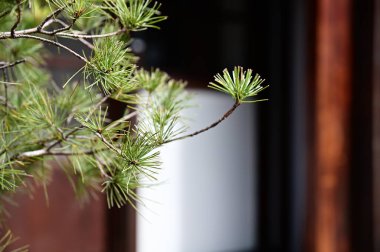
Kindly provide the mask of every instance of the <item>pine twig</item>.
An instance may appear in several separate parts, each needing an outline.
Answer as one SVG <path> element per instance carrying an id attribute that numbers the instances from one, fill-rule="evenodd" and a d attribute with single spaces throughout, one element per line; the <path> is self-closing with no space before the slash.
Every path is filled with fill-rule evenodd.
<path id="1" fill-rule="evenodd" d="M 83 126 L 79 126 L 81 127 L 77 127 L 68 132 L 67 134 L 60 139 L 51 144 L 46 150 L 49 152 L 50 150 L 61 143 L 66 140 L 72 135 L 79 131 L 79 130 L 83 129 Z"/>
<path id="2" fill-rule="evenodd" d="M 237 100 L 232 107 L 217 121 L 213 123 L 209 126 L 200 130 L 199 130 L 187 135 L 171 139 L 164 142 L 164 144 L 172 142 L 195 136 L 211 129 L 215 127 L 226 119 L 239 107 L 240 104 Z"/>
<path id="3" fill-rule="evenodd" d="M 101 133 L 97 132 L 95 134 L 108 148 L 113 150 L 114 151 L 118 154 L 121 155 L 121 150 L 117 148 L 107 141 L 107 140 Z"/>
<path id="4" fill-rule="evenodd" d="M 92 65 L 92 63 L 87 60 L 87 59 L 71 49 L 64 45 L 58 42 L 48 39 L 32 35 L 24 34 L 15 34 L 15 37 L 13 38 L 27 38 L 37 40 L 51 44 L 55 46 L 63 49 L 67 51 L 87 64 Z"/>
<path id="5" fill-rule="evenodd" d="M 40 24 L 37 28 L 36 28 L 38 32 L 41 32 L 46 23 L 54 17 L 59 15 L 66 7 L 65 5 L 64 7 L 62 7 L 56 10 L 46 17 Z"/>
<path id="6" fill-rule="evenodd" d="M 25 62 L 25 59 L 20 59 L 22 60 L 18 60 L 14 62 L 10 63 L 5 63 L 0 66 L 0 70 L 12 67 Z"/>
<path id="7" fill-rule="evenodd" d="M 98 156 L 94 155 L 96 154 L 94 152 L 93 157 L 95 158 L 97 165 L 97 166 L 99 169 L 102 175 L 107 178 L 111 178 L 111 176 L 107 174 L 107 173 L 104 169 L 104 165 L 102 161 L 103 160 L 100 160 Z"/>
<path id="8" fill-rule="evenodd" d="M 69 152 L 53 151 L 49 151 L 45 148 L 41 149 L 32 151 L 28 151 L 20 154 L 16 157 L 12 158 L 12 160 L 19 160 L 19 161 L 31 158 L 35 158 L 45 156 L 73 156 L 88 155 L 92 155 L 96 153 L 109 150 L 108 148 L 104 148 L 92 150 L 88 150 L 80 152 Z"/>
<path id="9" fill-rule="evenodd" d="M 82 34 L 68 33 L 60 32 L 56 34 L 58 36 L 74 38 L 90 39 L 99 38 L 111 37 L 114 36 L 127 32 L 127 30 L 128 29 L 124 28 L 123 29 L 113 32 L 102 34 L 92 34 L 94 35 L 88 34 Z"/>
<path id="10" fill-rule="evenodd" d="M 16 15 L 17 18 L 15 23 L 14 24 L 11 29 L 11 37 L 14 37 L 15 35 L 15 31 L 19 24 L 20 24 L 22 11 L 21 8 L 21 0 L 17 0 Z"/>
<path id="11" fill-rule="evenodd" d="M 51 21 L 61 24 L 63 27 L 55 29 L 51 31 L 47 31 L 43 29 L 39 31 L 41 32 L 39 33 L 45 34 L 43 35 L 48 35 L 52 36 L 57 34 L 57 33 L 65 31 L 70 30 L 76 21 L 76 19 L 73 19 L 71 23 L 72 24 L 68 24 L 63 21 L 59 19 L 54 19 Z"/>

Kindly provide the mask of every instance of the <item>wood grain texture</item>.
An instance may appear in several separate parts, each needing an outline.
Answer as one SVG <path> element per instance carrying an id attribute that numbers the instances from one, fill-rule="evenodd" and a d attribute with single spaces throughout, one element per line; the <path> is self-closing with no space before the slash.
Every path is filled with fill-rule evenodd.
<path id="1" fill-rule="evenodd" d="M 75 197 L 72 189 L 64 173 L 56 169 L 53 175 L 52 183 L 48 187 L 49 205 L 46 204 L 43 188 L 37 186 L 32 198 L 25 194 L 16 196 L 15 200 L 18 206 L 8 207 L 11 217 L 8 223 L 15 236 L 20 238 L 16 245 L 22 245 L 29 244 L 31 252 L 35 251 L 42 252 L 102 252 L 106 251 L 105 237 L 106 229 L 105 216 L 106 206 L 104 198 L 100 194 L 98 200 L 93 200 L 87 204 L 81 205 Z"/>
<path id="2" fill-rule="evenodd" d="M 315 168 L 313 182 L 314 186 L 313 190 L 313 229 L 309 251 L 322 252 L 349 252 L 348 203 L 348 181 L 350 146 L 349 137 L 351 90 L 351 73 L 352 69 L 351 62 L 352 58 L 351 29 L 351 0 L 318 0 L 316 5 L 317 9 L 316 21 L 315 96 L 315 122 L 314 133 L 315 137 L 314 162 Z"/>

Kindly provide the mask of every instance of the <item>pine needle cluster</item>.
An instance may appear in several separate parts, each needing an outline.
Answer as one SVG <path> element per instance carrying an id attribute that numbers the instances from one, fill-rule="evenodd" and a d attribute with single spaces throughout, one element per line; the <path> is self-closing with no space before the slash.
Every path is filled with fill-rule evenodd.
<path id="1" fill-rule="evenodd" d="M 257 74 L 254 78 L 251 70 L 244 71 L 241 67 L 235 68 L 231 76 L 227 70 L 215 76 L 215 83 L 210 83 L 210 87 L 230 95 L 235 101 L 233 107 L 220 119 L 202 130 L 187 134 L 180 113 L 190 104 L 185 82 L 173 79 L 167 74 L 157 69 L 147 70 L 138 66 L 138 59 L 130 49 L 132 31 L 139 31 L 149 28 L 158 28 L 157 24 L 167 18 L 159 12 L 160 4 L 148 0 L 7 0 L 0 3 L 0 198 L 10 196 L 18 190 L 28 190 L 31 179 L 44 185 L 50 180 L 51 170 L 58 165 L 65 171 L 77 195 L 88 200 L 96 192 L 105 192 L 109 207 L 120 207 L 128 203 L 133 205 L 139 200 L 136 189 L 149 183 L 154 183 L 160 167 L 159 150 L 162 145 L 207 131 L 224 120 L 242 103 L 248 102 L 265 88 L 262 80 Z M 47 44 L 70 54 L 83 62 L 83 66 L 64 83 L 54 83 L 45 66 L 49 53 L 44 49 Z M 111 120 L 109 113 L 111 99 L 124 103 L 126 108 L 123 117 Z M 61 38 L 69 38 L 89 48 L 91 53 L 86 55 L 69 47 Z M 8 233 L 1 241 L 11 241 Z M 5 209 L 4 204 L 0 201 L 0 209 Z"/>

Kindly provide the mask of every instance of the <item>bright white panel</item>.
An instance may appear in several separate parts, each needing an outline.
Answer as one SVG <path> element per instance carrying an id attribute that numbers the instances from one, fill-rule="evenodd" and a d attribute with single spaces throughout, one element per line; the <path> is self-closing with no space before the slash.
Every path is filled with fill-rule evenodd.
<path id="1" fill-rule="evenodd" d="M 140 190 L 140 195 L 145 199 L 146 207 L 139 207 L 141 215 L 138 219 L 138 252 L 213 252 L 247 250 L 254 247 L 256 239 L 254 227 L 256 222 L 255 193 L 255 162 L 253 105 L 243 105 L 227 120 L 217 127 L 196 137 L 169 144 L 162 149 L 163 169 L 159 176 L 160 185 L 147 189 Z M 201 129 L 222 116 L 224 112 L 230 108 L 233 102 L 229 97 L 206 91 L 197 91 L 194 101 L 198 106 L 187 110 L 185 116 L 194 119 L 188 123 L 191 127 L 190 131 Z"/>

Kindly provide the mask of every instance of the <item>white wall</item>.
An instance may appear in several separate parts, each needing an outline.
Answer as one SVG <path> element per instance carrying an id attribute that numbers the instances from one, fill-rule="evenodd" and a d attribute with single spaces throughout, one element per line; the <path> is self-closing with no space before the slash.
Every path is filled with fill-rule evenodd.
<path id="1" fill-rule="evenodd" d="M 226 121 L 217 127 L 196 137 L 169 144 L 162 149 L 163 168 L 158 177 L 160 184 L 154 187 L 140 190 L 139 194 L 144 198 L 145 206 L 139 206 L 140 214 L 137 225 L 137 252 L 213 252 L 246 250 L 254 247 L 256 240 L 255 228 L 256 220 L 256 203 L 255 159 L 253 105 L 243 105 Z M 192 119 L 189 123 L 191 132 L 202 128 L 221 117 L 233 104 L 232 98 L 207 91 L 197 91 L 193 102 L 199 106 L 187 110 L 185 116 Z"/>

